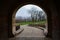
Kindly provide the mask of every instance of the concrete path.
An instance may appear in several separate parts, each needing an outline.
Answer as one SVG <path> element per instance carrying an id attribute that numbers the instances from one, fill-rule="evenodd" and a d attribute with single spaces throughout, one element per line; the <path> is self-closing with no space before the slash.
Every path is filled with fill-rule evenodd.
<path id="1" fill-rule="evenodd" d="M 43 33 L 43 30 L 33 27 L 27 26 L 28 25 L 24 25 L 22 26 L 21 24 L 21 28 L 24 28 L 24 31 L 15 37 L 13 38 L 8 39 L 11 40 L 45 40 L 45 37 Z"/>
<path id="2" fill-rule="evenodd" d="M 21 25 L 21 28 L 24 28 L 24 31 L 20 34 L 15 37 L 45 37 L 43 33 L 43 30 L 33 27 L 31 27 L 27 25 Z"/>

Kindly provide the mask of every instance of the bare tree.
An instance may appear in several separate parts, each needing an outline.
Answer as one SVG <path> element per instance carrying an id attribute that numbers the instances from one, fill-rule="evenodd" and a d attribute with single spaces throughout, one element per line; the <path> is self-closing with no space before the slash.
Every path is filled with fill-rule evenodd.
<path id="1" fill-rule="evenodd" d="M 41 16 L 43 12 L 39 10 L 38 11 L 36 7 L 33 7 L 29 10 L 28 11 L 31 15 L 32 21 L 37 21 L 41 19 Z"/>

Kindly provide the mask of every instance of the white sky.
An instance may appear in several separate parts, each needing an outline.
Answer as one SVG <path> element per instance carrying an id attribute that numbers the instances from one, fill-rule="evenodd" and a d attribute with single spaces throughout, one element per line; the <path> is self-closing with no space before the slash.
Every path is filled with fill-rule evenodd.
<path id="1" fill-rule="evenodd" d="M 26 17 L 24 18 L 29 17 L 32 15 L 29 13 L 28 14 L 28 10 L 32 8 L 32 7 L 36 7 L 38 11 L 39 10 L 43 11 L 41 8 L 35 5 L 28 4 L 30 5 L 26 5 L 22 7 L 19 9 L 18 10 L 16 13 L 16 17 L 15 15 L 16 18 L 20 16 L 22 17 Z"/>

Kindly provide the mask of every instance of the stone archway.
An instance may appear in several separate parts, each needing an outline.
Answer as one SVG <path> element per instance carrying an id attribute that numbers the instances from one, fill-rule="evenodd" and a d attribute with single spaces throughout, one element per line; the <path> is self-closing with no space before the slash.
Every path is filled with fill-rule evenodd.
<path id="1" fill-rule="evenodd" d="M 13 37 L 12 30 L 12 15 L 14 11 L 18 6 L 19 4 L 21 6 L 29 3 L 33 3 L 37 5 L 40 5 L 46 12 L 48 16 L 47 19 L 48 17 L 48 29 L 49 27 L 48 32 L 49 30 L 48 36 L 53 38 L 53 40 L 60 40 L 59 36 L 60 38 L 59 33 L 60 35 L 60 27 L 59 29 L 60 25 L 60 23 L 59 25 L 60 21 L 59 15 L 60 17 L 59 12 L 60 14 L 59 4 L 58 6 L 59 2 L 58 0 L 6 0 L 8 1 L 4 0 L 0 0 L 1 4 L 0 9 L 1 7 L 0 11 L 1 9 L 0 16 L 1 20 L 0 18 L 0 25 L 1 23 L 0 28 L 1 28 L 0 31 L 0 35 L 1 39 L 0 37 L 1 40 L 5 40 L 6 39 L 7 40 L 9 36 L 10 37 Z"/>
<path id="2" fill-rule="evenodd" d="M 16 19 L 15 20 L 16 12 L 20 9 L 20 7 L 17 7 L 17 9 L 13 12 L 13 15 L 12 15 L 12 33 L 14 35 L 18 34 L 20 32 L 20 29 L 16 30 L 16 21 L 15 21 Z M 41 11 L 43 11 L 45 15 L 45 17 L 46 19 L 45 19 L 46 20 L 46 23 L 45 23 L 46 25 L 45 25 L 45 30 L 48 30 L 47 16 L 44 10 L 40 7 L 38 5 L 34 5 L 34 4 L 26 4 L 26 5 L 21 6 L 22 7 L 28 5 L 34 6 L 37 7 L 37 8 L 42 9 Z M 44 33 L 49 32 L 47 31 L 45 32 L 44 30 Z M 19 9 L 18 8 L 19 8 Z M 16 33 L 17 32 L 17 33 Z"/>
<path id="3" fill-rule="evenodd" d="M 39 2 L 41 1 L 27 1 L 29 2 L 25 1 L 20 1 L 22 2 L 19 1 L 12 6 L 11 7 L 10 11 L 9 9 L 10 13 L 9 11 L 10 15 L 10 18 L 9 16 L 10 20 L 12 20 L 8 23 L 12 23 L 10 24 L 9 24 L 11 27 L 9 27 L 9 31 L 10 29 L 9 33 L 9 37 L 12 37 L 13 34 L 12 33 L 12 24 L 15 25 L 13 23 L 15 22 L 10 22 L 13 21 L 12 18 L 13 13 L 16 8 L 17 10 L 17 6 L 19 8 L 20 7 L 27 4 L 34 4 L 40 6 L 47 14 L 48 26 L 48 36 L 51 37 L 52 37 L 52 23 L 51 25 L 52 21 L 50 21 L 52 16 L 51 15 L 51 10 L 50 10 L 48 6 L 47 8 L 46 2 L 43 1 Z M 40 2 L 44 2 L 45 3 L 42 3 Z M 45 5 L 46 5 L 46 6 L 45 7 Z M 14 15 L 15 15 L 15 14 L 14 13 Z"/>

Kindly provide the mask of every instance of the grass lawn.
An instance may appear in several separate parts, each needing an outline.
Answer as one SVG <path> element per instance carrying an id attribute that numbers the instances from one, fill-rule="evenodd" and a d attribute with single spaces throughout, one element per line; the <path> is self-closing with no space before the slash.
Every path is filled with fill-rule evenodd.
<path id="1" fill-rule="evenodd" d="M 34 22 L 30 22 L 26 21 L 28 22 L 23 22 L 17 23 L 15 24 L 20 25 L 31 24 L 37 24 L 35 23 L 40 24 L 41 24 L 41 25 L 46 23 L 46 21 L 40 21 Z"/>

